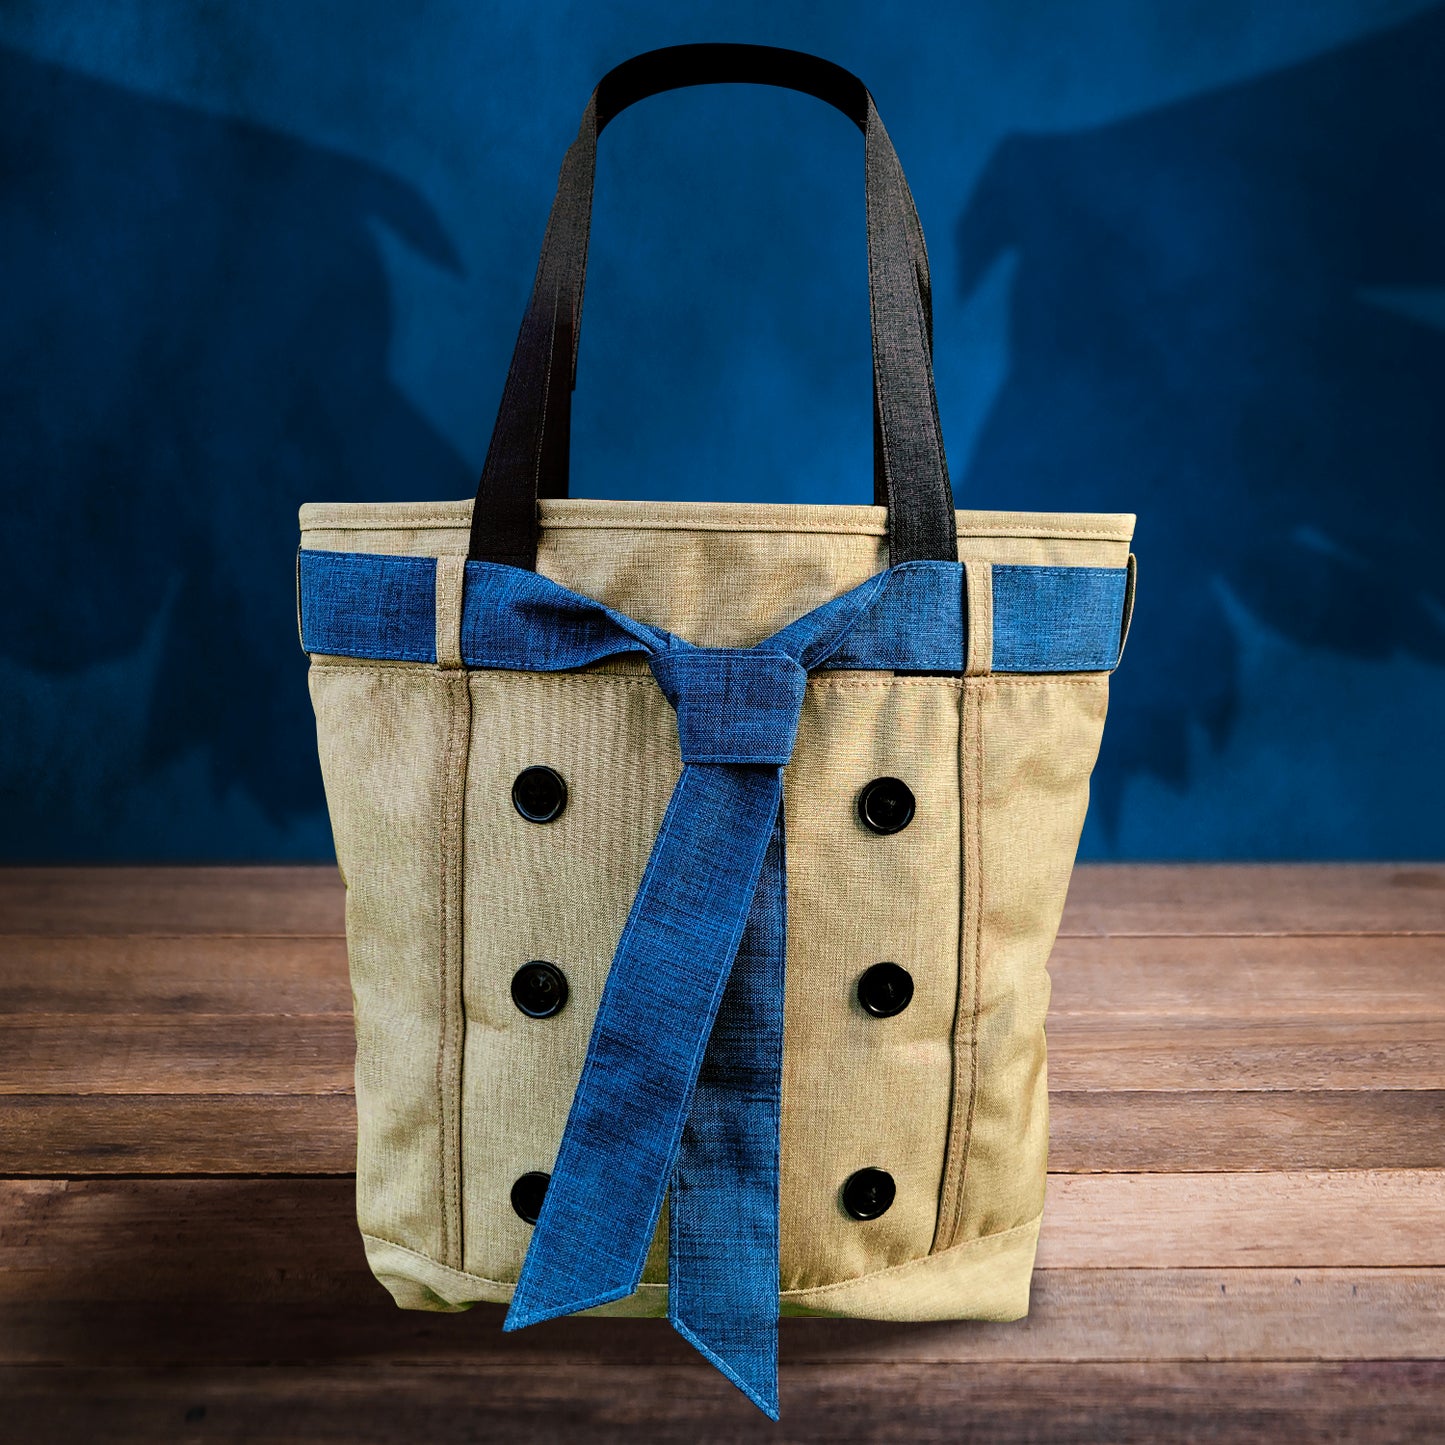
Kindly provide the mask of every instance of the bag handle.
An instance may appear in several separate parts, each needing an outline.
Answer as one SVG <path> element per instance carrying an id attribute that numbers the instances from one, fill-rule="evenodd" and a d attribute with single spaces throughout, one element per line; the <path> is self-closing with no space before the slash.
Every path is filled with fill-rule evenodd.
<path id="1" fill-rule="evenodd" d="M 937 412 L 932 365 L 931 285 L 921 225 L 901 165 L 865 85 L 842 67 L 801 52 L 752 45 L 700 44 L 665 48 L 637 56 L 605 74 L 588 101 L 578 133 L 563 162 L 529 304 L 519 333 L 473 510 L 469 558 L 535 569 L 538 536 L 537 499 L 567 496 L 570 443 L 570 394 L 573 390 L 591 218 L 597 137 L 603 127 L 629 104 L 668 90 L 713 83 L 764 83 L 815 95 L 849 116 L 865 136 L 865 191 L 874 382 L 875 503 L 887 506 L 889 561 L 957 560 L 953 501 Z"/>

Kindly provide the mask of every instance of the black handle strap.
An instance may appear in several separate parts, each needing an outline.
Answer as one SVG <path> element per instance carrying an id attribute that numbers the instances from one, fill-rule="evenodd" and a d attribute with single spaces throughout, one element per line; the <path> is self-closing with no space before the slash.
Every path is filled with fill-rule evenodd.
<path id="1" fill-rule="evenodd" d="M 932 370 L 931 290 L 925 246 L 913 199 L 894 150 L 866 88 L 854 75 L 831 63 L 803 53 L 756 46 L 689 45 L 648 52 L 618 66 L 602 79 L 589 101 L 576 139 L 564 159 L 531 296 L 518 338 L 473 511 L 469 557 L 535 569 L 537 542 L 537 497 L 566 497 L 570 443 L 570 394 L 574 383 L 591 216 L 597 137 L 603 126 L 630 104 L 662 91 L 700 84 L 731 82 L 769 84 L 813 94 L 852 118 L 865 136 L 865 188 L 875 396 L 875 500 L 889 508 L 889 561 L 957 560 L 953 505 L 939 425 Z"/>

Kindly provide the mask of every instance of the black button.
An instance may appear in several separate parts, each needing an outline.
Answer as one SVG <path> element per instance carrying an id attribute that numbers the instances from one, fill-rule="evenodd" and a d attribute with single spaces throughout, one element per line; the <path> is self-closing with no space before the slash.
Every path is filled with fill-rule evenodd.
<path id="1" fill-rule="evenodd" d="M 908 1007 L 914 992 L 913 979 L 907 970 L 893 962 L 882 962 L 872 966 L 858 979 L 857 994 L 860 1005 L 870 1014 L 879 1018 L 887 1018 L 898 1014 Z"/>
<path id="2" fill-rule="evenodd" d="M 567 1001 L 569 990 L 565 975 L 554 964 L 534 959 L 518 969 L 511 982 L 511 996 L 519 1010 L 533 1018 L 547 1018 L 559 1013 Z"/>
<path id="3" fill-rule="evenodd" d="M 512 787 L 512 801 L 517 812 L 526 820 L 537 823 L 548 823 L 560 816 L 567 804 L 567 787 L 562 777 L 553 769 L 543 766 L 529 766 L 518 775 Z"/>
<path id="4" fill-rule="evenodd" d="M 888 1172 L 875 1168 L 864 1168 L 851 1175 L 842 1187 L 841 1196 L 843 1208 L 853 1218 L 860 1221 L 874 1219 L 885 1213 L 894 1201 L 896 1193 L 895 1181 Z"/>
<path id="5" fill-rule="evenodd" d="M 869 782 L 858 796 L 857 809 L 860 820 L 872 832 L 883 835 L 896 833 L 907 827 L 914 817 L 915 799 L 911 789 L 901 780 L 891 777 L 882 777 Z"/>
<path id="6" fill-rule="evenodd" d="M 517 1179 L 510 1192 L 510 1201 L 515 1212 L 526 1223 L 533 1226 L 539 1217 L 550 1178 L 548 1172 L 527 1172 Z"/>

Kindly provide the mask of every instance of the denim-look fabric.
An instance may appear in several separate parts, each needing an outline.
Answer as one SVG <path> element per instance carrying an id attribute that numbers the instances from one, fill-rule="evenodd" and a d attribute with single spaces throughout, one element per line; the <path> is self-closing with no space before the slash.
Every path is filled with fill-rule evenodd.
<path id="1" fill-rule="evenodd" d="M 1104 670 L 1117 665 L 1121 623 L 1127 585 L 1127 569 L 1005 565 L 995 564 L 992 569 L 993 609 L 993 672 L 1042 673 Z"/>
<path id="2" fill-rule="evenodd" d="M 796 654 L 807 672 L 818 668 L 956 673 L 964 642 L 962 565 L 919 561 L 894 567 L 795 622 L 761 646 Z M 541 671 L 570 670 L 625 653 L 645 654 L 685 645 L 661 629 L 643 624 L 528 571 L 487 563 L 466 563 L 461 649 L 467 667 Z M 303 550 L 299 562 L 302 642 L 309 654 L 435 663 L 435 557 Z M 1118 660 L 1127 574 L 1126 568 L 994 565 L 993 572 L 993 672 L 1040 673 L 1111 670 Z M 829 609 L 842 606 L 855 621 L 840 639 Z M 832 637 L 827 655 L 804 653 L 814 632 Z M 881 597 L 868 591 L 886 580 Z"/>
<path id="3" fill-rule="evenodd" d="M 508 1330 L 619 1299 L 636 1291 L 668 1187 L 672 1189 L 668 1307 L 674 1326 L 770 1416 L 777 1417 L 778 1157 L 785 918 L 781 771 L 792 755 L 808 672 L 822 667 L 962 674 L 965 654 L 964 569 L 958 564 L 913 561 L 877 574 L 750 649 L 698 648 L 525 570 L 485 562 L 465 565 L 461 657 L 469 667 L 539 671 L 570 670 L 621 654 L 643 654 L 677 715 L 683 767 L 616 950 L 546 1196 L 507 1317 Z M 426 662 L 435 661 L 435 559 L 303 551 L 299 562 L 303 642 L 308 652 Z M 994 667 L 1022 672 L 1104 670 L 1117 661 L 1125 587 L 1123 568 L 995 567 L 994 574 Z"/>
<path id="4" fill-rule="evenodd" d="M 776 1359 L 778 1306 L 776 1270 L 779 1248 L 779 1142 L 786 923 L 783 816 L 780 810 L 768 844 L 749 916 L 713 1027 L 684 1130 L 670 1193 L 668 1310 L 672 1326 L 771 1415 L 777 1411 Z M 739 1376 L 738 1361 L 754 1368 L 751 1380 Z"/>

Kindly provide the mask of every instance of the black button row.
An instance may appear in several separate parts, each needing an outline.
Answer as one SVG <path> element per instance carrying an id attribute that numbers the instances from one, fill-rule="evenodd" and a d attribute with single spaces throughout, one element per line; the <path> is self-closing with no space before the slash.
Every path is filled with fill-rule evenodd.
<path id="1" fill-rule="evenodd" d="M 857 813 L 863 825 L 878 836 L 902 832 L 913 820 L 917 805 L 911 789 L 900 779 L 882 776 L 862 788 L 857 800 Z M 552 1017 L 565 1006 L 569 991 L 565 975 L 551 963 L 533 959 L 517 971 L 511 984 L 512 999 L 521 1012 L 533 1018 Z M 515 810 L 527 821 L 543 824 L 555 821 L 568 806 L 566 781 L 552 768 L 535 765 L 522 770 L 514 782 L 511 795 Z M 861 1006 L 874 1017 L 885 1018 L 899 1014 L 911 1003 L 914 987 L 911 975 L 897 964 L 886 962 L 871 966 L 858 981 L 857 994 Z M 842 1207 L 850 1217 L 861 1222 L 878 1218 L 890 1208 L 896 1196 L 896 1183 L 887 1171 L 869 1167 L 856 1172 L 844 1183 L 840 1195 Z M 551 1175 L 532 1170 L 516 1180 L 509 1195 L 513 1209 L 524 1222 L 533 1226 L 539 1217 Z"/>
<path id="2" fill-rule="evenodd" d="M 842 1186 L 840 1198 L 845 1212 L 856 1221 L 867 1221 L 878 1218 L 890 1208 L 896 1196 L 896 1184 L 891 1175 L 884 1170 L 870 1167 L 857 1171 Z M 515 1212 L 527 1225 L 535 1225 L 540 1215 L 550 1178 L 549 1173 L 534 1171 L 523 1174 L 515 1181 L 510 1193 L 510 1201 Z"/>
<path id="3" fill-rule="evenodd" d="M 892 777 L 880 777 L 868 783 L 859 793 L 856 805 L 859 819 L 868 830 L 879 835 L 890 835 L 901 831 L 912 822 L 916 809 L 914 793 L 902 780 Z M 511 792 L 514 808 L 521 817 L 530 822 L 541 824 L 553 822 L 564 812 L 568 801 L 567 785 L 562 776 L 552 768 L 534 764 L 522 770 L 514 781 Z"/>
<path id="4" fill-rule="evenodd" d="M 569 998 L 569 987 L 565 974 L 552 963 L 533 959 L 517 970 L 511 982 L 510 992 L 515 1006 L 528 1017 L 540 1019 L 552 1017 L 561 1011 Z M 913 976 L 896 963 L 884 962 L 871 966 L 859 979 L 856 988 L 859 1003 L 868 1014 L 879 1018 L 893 1017 L 906 1009 L 914 996 Z"/>

